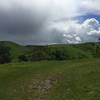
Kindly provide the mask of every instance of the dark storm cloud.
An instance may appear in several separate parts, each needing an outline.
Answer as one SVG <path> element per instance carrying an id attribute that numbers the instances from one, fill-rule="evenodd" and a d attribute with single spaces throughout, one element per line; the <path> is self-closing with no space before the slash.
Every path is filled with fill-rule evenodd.
<path id="1" fill-rule="evenodd" d="M 14 41 L 23 44 L 40 44 L 59 43 L 76 43 L 93 41 L 97 41 L 97 38 L 100 37 L 100 27 L 98 26 L 99 22 L 94 18 L 91 19 L 91 17 L 83 22 L 81 23 L 79 23 L 79 17 L 78 19 L 74 19 L 75 17 L 80 16 L 87 15 L 87 14 L 92 11 L 89 11 L 85 9 L 89 8 L 93 9 L 96 8 L 94 11 L 99 10 L 96 7 L 96 4 L 100 4 L 99 3 L 95 3 L 95 7 L 94 5 L 92 2 L 91 5 L 87 5 L 91 3 L 86 2 L 92 0 L 85 0 L 83 3 L 83 0 L 78 0 L 78 2 L 77 2 L 74 0 L 29 0 L 1 0 L 0 3 L 0 41 L 4 40 L 10 41 Z M 94 24 L 94 22 L 97 28 L 98 29 L 95 29 Z M 85 11 L 82 9 L 84 9 L 88 12 L 83 12 Z M 81 5 L 82 11 L 80 8 Z M 96 34 L 96 38 L 95 36 Z"/>
<path id="2" fill-rule="evenodd" d="M 45 14 L 44 14 L 40 16 L 39 16 L 34 12 L 33 11 L 26 8 L 24 8 L 18 5 L 14 5 L 11 10 L 0 9 L 0 31 L 1 35 L 3 33 L 8 33 L 14 35 L 14 34 L 19 35 L 23 35 L 23 34 L 25 35 L 34 34 L 38 31 L 40 30 L 40 29 L 43 25 L 46 20 Z"/>

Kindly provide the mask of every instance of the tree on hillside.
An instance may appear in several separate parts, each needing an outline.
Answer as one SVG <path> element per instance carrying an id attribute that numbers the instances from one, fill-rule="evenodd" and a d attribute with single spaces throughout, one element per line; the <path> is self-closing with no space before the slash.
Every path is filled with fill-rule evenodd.
<path id="1" fill-rule="evenodd" d="M 0 64 L 9 63 L 11 61 L 10 52 L 10 48 L 4 45 L 1 45 L 0 43 Z"/>
<path id="2" fill-rule="evenodd" d="M 32 61 L 43 60 L 47 60 L 48 58 L 48 54 L 46 52 L 42 51 L 35 51 L 32 55 L 31 59 Z"/>
<path id="3" fill-rule="evenodd" d="M 26 55 L 21 55 L 18 57 L 19 61 L 25 61 L 23 62 L 29 61 L 29 57 Z"/>
<path id="4" fill-rule="evenodd" d="M 58 60 L 64 60 L 68 59 L 69 56 L 68 56 L 67 52 L 62 49 L 58 49 L 60 50 L 54 50 L 51 54 L 51 59 Z M 52 59 L 52 57 L 53 57 L 53 58 Z"/>

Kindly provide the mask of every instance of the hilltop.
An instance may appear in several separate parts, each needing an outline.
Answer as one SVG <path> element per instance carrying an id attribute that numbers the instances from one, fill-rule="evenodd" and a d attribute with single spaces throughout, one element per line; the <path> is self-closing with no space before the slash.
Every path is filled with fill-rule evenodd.
<path id="1" fill-rule="evenodd" d="M 93 43 L 77 44 L 60 44 L 39 46 L 40 45 L 29 45 L 25 46 L 17 44 L 13 42 L 3 41 L 1 41 L 0 44 L 1 44 L 10 48 L 10 52 L 12 60 L 12 62 L 18 62 L 20 58 L 21 61 L 27 60 L 25 61 L 44 60 L 65 60 L 74 59 L 89 58 L 100 57 L 100 43 Z M 26 59 L 23 59 L 24 58 Z"/>

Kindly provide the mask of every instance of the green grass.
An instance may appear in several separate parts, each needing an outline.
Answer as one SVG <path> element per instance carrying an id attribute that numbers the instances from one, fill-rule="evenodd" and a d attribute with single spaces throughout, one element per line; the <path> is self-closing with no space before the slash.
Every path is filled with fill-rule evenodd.
<path id="1" fill-rule="evenodd" d="M 88 58 L 92 58 L 99 57 L 100 59 L 100 43 L 92 43 L 78 44 L 74 45 L 72 44 L 68 45 L 64 44 L 51 45 L 41 46 L 37 45 L 39 46 L 34 45 L 30 46 L 25 46 L 17 44 L 12 42 L 6 41 L 0 41 L 0 45 L 4 45 L 10 48 L 11 49 L 10 52 L 12 60 L 12 62 L 19 62 L 19 56 L 24 55 L 25 55 L 29 57 L 34 54 L 35 55 L 39 53 L 43 56 L 45 57 L 43 58 L 48 58 L 49 55 L 53 53 L 59 51 L 64 53 L 64 55 L 68 55 L 66 57 L 66 59 L 73 59 Z"/>
<path id="2" fill-rule="evenodd" d="M 10 64 L 0 65 L 0 100 L 100 100 L 100 59 L 84 59 L 82 60 L 61 61 L 43 61 L 37 62 L 19 63 L 14 63 Z"/>

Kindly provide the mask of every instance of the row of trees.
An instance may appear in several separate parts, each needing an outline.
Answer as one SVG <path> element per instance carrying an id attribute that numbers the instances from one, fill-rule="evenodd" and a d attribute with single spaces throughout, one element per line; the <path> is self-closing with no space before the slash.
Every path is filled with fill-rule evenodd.
<path id="1" fill-rule="evenodd" d="M 45 48 L 41 47 L 43 48 L 37 48 L 33 49 L 31 54 L 28 53 L 20 55 L 19 57 L 18 55 L 18 60 L 21 61 L 26 61 L 24 62 L 28 61 L 32 61 L 47 60 L 64 60 L 69 58 L 69 56 L 67 52 L 66 53 L 63 49 L 59 50 L 61 49 L 56 50 L 54 49 L 55 50 L 48 48 L 49 49 Z M 11 56 L 11 49 L 8 47 L 4 45 L 1 45 L 0 43 L 0 64 L 8 63 L 11 62 L 13 58 Z"/>
<path id="2" fill-rule="evenodd" d="M 100 44 L 98 43 L 99 44 L 95 43 L 97 44 L 93 43 L 89 43 L 91 44 L 79 45 L 75 45 L 59 46 L 54 45 L 56 46 L 42 46 L 32 47 L 32 51 L 31 54 L 26 53 L 26 54 L 21 55 L 18 57 L 19 61 L 31 61 L 46 60 L 64 60 L 75 59 L 90 58 L 96 57 L 100 57 Z"/>
<path id="3" fill-rule="evenodd" d="M 45 48 L 41 47 L 43 48 L 39 48 L 33 49 L 33 50 L 31 54 L 25 54 L 21 55 L 18 57 L 19 61 L 32 61 L 47 60 L 62 60 L 75 59 L 79 59 L 89 57 L 87 54 L 79 51 L 71 50 L 73 51 L 62 48 L 51 48 L 53 47 L 49 48 Z"/>
<path id="4" fill-rule="evenodd" d="M 32 61 L 47 60 L 61 60 L 76 59 L 87 58 L 91 57 L 89 58 L 94 57 L 100 57 L 100 45 L 82 45 L 84 46 L 72 47 L 74 46 L 67 47 L 69 46 L 65 47 L 61 47 L 57 46 L 59 47 L 55 46 L 56 47 L 49 46 L 51 47 L 47 46 L 43 46 L 37 47 L 33 46 L 31 47 L 27 47 L 27 48 L 29 52 L 25 52 L 22 54 L 16 56 L 19 62 L 20 61 Z M 15 59 L 15 58 L 12 57 L 13 55 L 11 51 L 11 48 L 10 48 L 3 44 L 4 45 L 0 44 L 0 64 L 8 63 Z M 85 52 L 86 51 L 88 52 Z"/>
<path id="5" fill-rule="evenodd" d="M 31 54 L 32 55 L 29 55 L 25 54 L 27 55 L 23 54 L 25 55 L 21 55 L 18 57 L 19 61 L 32 61 L 45 60 L 64 60 L 69 58 L 67 53 L 63 51 L 58 50 L 56 51 L 48 52 L 40 51 L 36 51 Z"/>
<path id="6" fill-rule="evenodd" d="M 30 53 L 26 53 L 25 51 L 25 54 L 19 55 L 17 59 L 20 61 L 26 61 L 24 62 L 28 61 L 32 61 L 47 60 L 63 60 L 77 58 L 81 58 L 82 56 L 82 54 L 76 54 L 76 51 L 74 56 L 74 54 L 71 55 L 71 53 L 66 51 L 66 49 L 62 48 L 64 49 L 60 48 L 54 48 L 50 47 L 52 48 L 44 47 L 39 47 L 41 48 L 35 47 L 37 48 L 33 48 L 31 54 Z M 0 45 L 0 63 L 2 64 L 11 62 L 13 58 L 11 56 L 11 49 L 8 47 L 4 45 Z"/>

